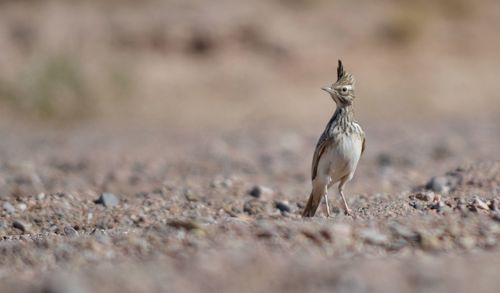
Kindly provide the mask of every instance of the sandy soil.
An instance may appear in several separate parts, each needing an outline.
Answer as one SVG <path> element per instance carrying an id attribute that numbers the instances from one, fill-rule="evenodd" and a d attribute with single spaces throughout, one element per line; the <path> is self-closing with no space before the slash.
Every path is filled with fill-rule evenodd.
<path id="1" fill-rule="evenodd" d="M 353 217 L 343 215 L 339 199 L 333 191 L 330 198 L 336 212 L 332 218 L 325 218 L 322 211 L 314 219 L 301 219 L 300 213 L 309 192 L 309 166 L 315 135 L 281 128 L 273 129 L 250 128 L 235 132 L 218 133 L 207 131 L 202 135 L 179 134 L 156 131 L 95 132 L 94 128 L 62 133 L 27 135 L 21 129 L 16 135 L 4 133 L 1 158 L 2 195 L 0 216 L 1 280 L 8 288 L 50 292 L 212 292 L 229 291 L 260 292 L 302 291 L 382 292 L 421 291 L 494 292 L 500 256 L 498 242 L 500 234 L 500 164 L 495 160 L 499 126 L 484 123 L 470 129 L 464 124 L 457 133 L 443 124 L 431 131 L 410 125 L 390 135 L 382 135 L 387 128 L 369 127 L 369 147 L 354 181 L 347 188 L 348 200 L 354 211 Z M 112 193 L 119 200 L 108 207 L 96 201 L 104 191 Z M 433 186 L 425 186 L 434 175 L 440 178 Z"/>

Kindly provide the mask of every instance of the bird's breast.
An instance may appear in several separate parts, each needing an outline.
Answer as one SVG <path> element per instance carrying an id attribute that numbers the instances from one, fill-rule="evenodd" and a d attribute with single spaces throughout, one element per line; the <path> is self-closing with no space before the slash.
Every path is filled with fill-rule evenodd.
<path id="1" fill-rule="evenodd" d="M 361 155 L 362 143 L 362 138 L 358 135 L 338 134 L 333 143 L 330 145 L 321 158 L 319 164 L 320 173 L 331 177 L 334 182 L 346 175 L 352 174 L 356 168 Z"/>

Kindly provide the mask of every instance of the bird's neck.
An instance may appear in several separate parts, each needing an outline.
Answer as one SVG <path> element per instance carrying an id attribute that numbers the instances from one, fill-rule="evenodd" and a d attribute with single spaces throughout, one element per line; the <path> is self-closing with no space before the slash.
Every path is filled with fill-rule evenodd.
<path id="1" fill-rule="evenodd" d="M 347 122 L 352 122 L 354 119 L 354 114 L 353 110 L 352 105 L 344 105 L 340 106 L 338 105 L 334 114 L 334 117 L 336 117 L 338 121 L 339 120 L 343 120 Z"/>
<path id="2" fill-rule="evenodd" d="M 327 131 L 330 131 L 338 127 L 345 129 L 354 121 L 352 106 L 337 106 L 337 108 L 327 125 L 326 127 Z"/>
<path id="3" fill-rule="evenodd" d="M 332 130 L 337 128 L 347 130 L 354 120 L 354 116 L 353 112 L 352 105 L 343 105 L 341 106 L 337 105 L 337 108 L 334 114 L 331 119 L 327 125 L 327 129 L 328 129 Z"/>

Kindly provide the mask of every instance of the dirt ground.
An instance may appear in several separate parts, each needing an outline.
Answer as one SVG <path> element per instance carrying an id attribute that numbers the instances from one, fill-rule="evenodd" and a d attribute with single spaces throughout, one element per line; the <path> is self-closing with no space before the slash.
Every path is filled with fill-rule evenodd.
<path id="1" fill-rule="evenodd" d="M 107 1 L 0 1 L 0 279 L 0 292 L 497 292 L 500 263 L 500 100 L 498 95 L 500 6 L 494 1 L 333 1 L 282 0 L 245 3 L 221 1 L 208 5 L 203 1 Z M 310 167 L 315 144 L 334 109 L 333 101 L 318 89 L 333 80 L 338 57 L 343 59 L 347 70 L 357 78 L 355 115 L 367 134 L 367 146 L 353 181 L 346 186 L 346 195 L 354 216 L 345 216 L 336 189 L 329 191 L 333 217 L 326 218 L 322 205 L 316 217 L 304 220 L 300 215 L 310 192 Z"/>

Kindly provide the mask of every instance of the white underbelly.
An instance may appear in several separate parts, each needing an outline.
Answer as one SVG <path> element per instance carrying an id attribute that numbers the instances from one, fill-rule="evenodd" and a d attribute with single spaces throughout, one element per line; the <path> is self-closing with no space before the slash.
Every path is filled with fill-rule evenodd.
<path id="1" fill-rule="evenodd" d="M 347 176 L 352 177 L 356 168 L 361 155 L 362 143 L 362 139 L 356 135 L 352 135 L 350 136 L 343 136 L 336 145 L 332 145 L 325 150 L 325 152 L 321 157 L 318 166 L 319 175 L 330 177 L 329 179 L 334 183 L 341 179 L 342 177 Z"/>

